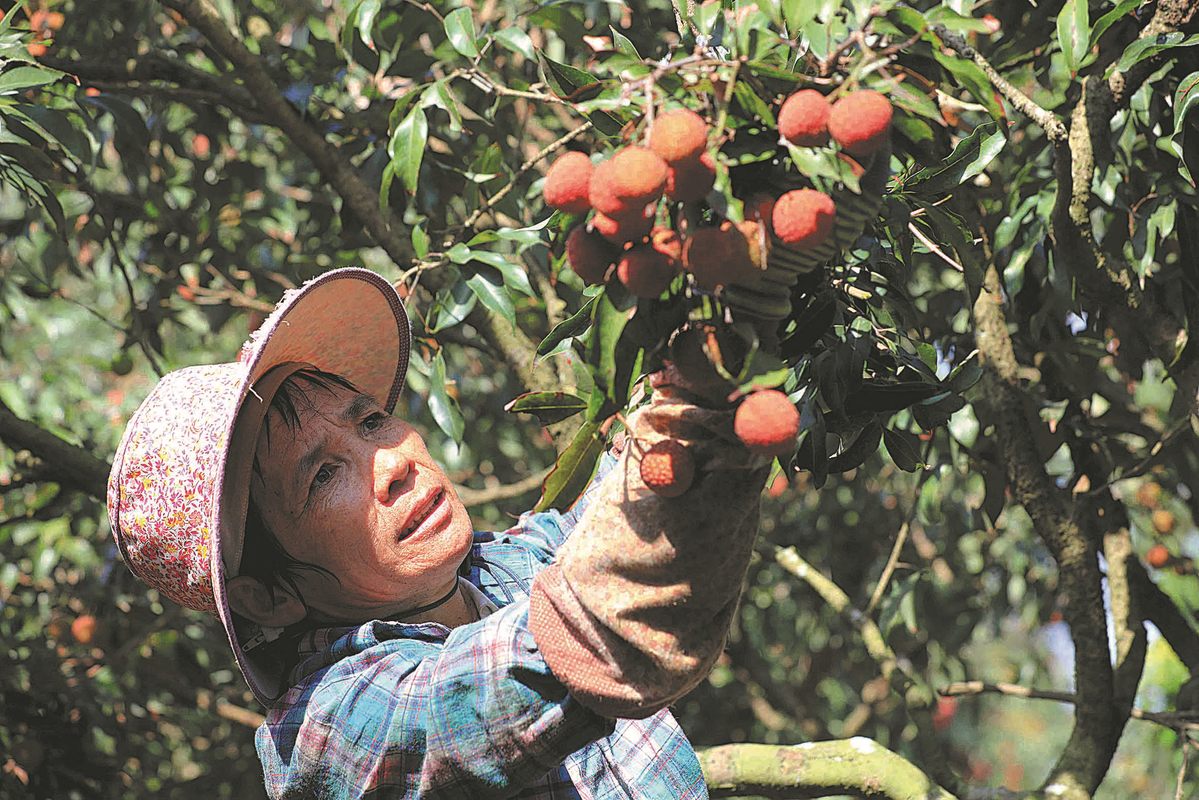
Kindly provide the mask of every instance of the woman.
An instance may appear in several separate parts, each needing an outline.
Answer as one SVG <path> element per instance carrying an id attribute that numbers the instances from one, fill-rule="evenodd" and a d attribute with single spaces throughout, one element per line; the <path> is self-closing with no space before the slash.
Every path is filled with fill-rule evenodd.
<path id="1" fill-rule="evenodd" d="M 255 740 L 271 797 L 706 797 L 697 757 L 666 707 L 703 680 L 722 648 L 756 535 L 758 499 L 769 463 L 748 453 L 733 435 L 730 409 L 697 405 L 695 397 L 659 375 L 650 403 L 630 417 L 632 445 L 607 456 L 586 494 L 569 512 L 526 513 L 505 533 L 474 533 L 466 510 L 413 427 L 391 414 L 403 384 L 410 348 L 409 324 L 400 300 L 386 279 L 363 269 L 328 272 L 286 296 L 233 363 L 182 369 L 163 378 L 131 419 L 113 463 L 108 502 L 114 535 L 128 567 L 149 584 L 186 607 L 216 612 L 251 691 L 268 709 Z M 691 489 L 676 499 L 660 498 L 642 484 L 636 462 L 642 448 L 669 436 L 691 446 L 699 468 Z"/>

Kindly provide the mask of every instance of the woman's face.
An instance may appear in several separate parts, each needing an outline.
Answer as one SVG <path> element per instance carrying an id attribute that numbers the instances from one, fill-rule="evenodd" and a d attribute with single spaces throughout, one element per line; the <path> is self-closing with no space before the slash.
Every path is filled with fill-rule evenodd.
<path id="1" fill-rule="evenodd" d="M 398 613 L 436 601 L 456 583 L 456 572 L 471 546 L 474 526 L 443 470 L 432 460 L 420 435 L 407 423 L 386 413 L 371 397 L 340 386 L 301 385 L 307 401 L 295 403 L 299 424 L 289 428 L 277 411 L 271 411 L 257 443 L 258 474 L 251 479 L 251 493 L 265 523 L 292 558 L 328 569 L 338 580 L 310 569 L 292 571 L 310 616 L 325 621 L 357 622 Z"/>

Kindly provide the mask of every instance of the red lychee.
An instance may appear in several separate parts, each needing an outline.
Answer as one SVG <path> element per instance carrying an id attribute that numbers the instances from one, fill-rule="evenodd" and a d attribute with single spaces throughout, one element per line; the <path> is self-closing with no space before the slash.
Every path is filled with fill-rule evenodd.
<path id="1" fill-rule="evenodd" d="M 677 497 L 686 492 L 693 482 L 695 471 L 694 459 L 687 447 L 679 441 L 671 439 L 665 439 L 657 442 L 646 450 L 641 456 L 640 475 L 646 486 L 660 496 L 671 498 Z"/>
<path id="2" fill-rule="evenodd" d="M 648 137 L 648 146 L 670 165 L 698 158 L 707 144 L 708 126 L 700 115 L 688 109 L 677 108 L 658 115 Z"/>
<path id="3" fill-rule="evenodd" d="M 617 217 L 611 217 L 596 211 L 591 222 L 591 227 L 608 241 L 614 244 L 619 245 L 643 239 L 649 232 L 653 225 L 654 219 L 651 206 L 647 206 L 646 213 L 624 215 Z"/>
<path id="4" fill-rule="evenodd" d="M 719 226 L 696 228 L 688 238 L 684 248 L 684 267 L 695 276 L 696 284 L 707 291 L 715 291 L 718 287 L 752 278 L 756 270 L 751 261 L 749 245 L 742 231 L 726 219 Z"/>
<path id="5" fill-rule="evenodd" d="M 623 253 L 617 265 L 617 274 L 620 280 L 634 296 L 645 299 L 656 298 L 665 291 L 679 271 L 679 262 L 668 254 L 659 249 L 647 244 L 634 246 Z"/>
<path id="6" fill-rule="evenodd" d="M 665 190 L 667 197 L 680 202 L 695 202 L 704 198 L 713 187 L 716 177 L 716 164 L 710 153 L 704 151 L 698 158 L 679 162 L 669 167 Z"/>
<path id="7" fill-rule="evenodd" d="M 779 133 L 793 145 L 817 147 L 827 143 L 830 106 L 826 97 L 815 89 L 803 89 L 792 94 L 784 102 L 777 117 Z"/>
<path id="8" fill-rule="evenodd" d="M 586 226 L 580 225 L 571 230 L 566 242 L 566 253 L 568 262 L 573 270 L 588 284 L 596 284 L 603 283 L 609 267 L 619 258 L 619 250 L 596 232 L 587 230 Z"/>
<path id="9" fill-rule="evenodd" d="M 546 205 L 567 213 L 585 214 L 591 207 L 589 199 L 589 186 L 593 171 L 592 163 L 586 154 L 578 151 L 570 151 L 557 158 L 549 168 L 543 187 L 543 195 Z"/>
<path id="10" fill-rule="evenodd" d="M 774 204 L 771 217 L 771 227 L 775 236 L 788 245 L 804 249 L 813 249 L 825 243 L 833 232 L 836 208 L 833 199 L 822 192 L 810 189 L 800 189 L 786 192 Z"/>
<path id="11" fill-rule="evenodd" d="M 1155 568 L 1161 568 L 1167 565 L 1170 559 L 1170 554 L 1168 549 L 1165 545 L 1159 544 L 1155 544 L 1146 552 L 1146 562 L 1151 566 Z"/>
<path id="12" fill-rule="evenodd" d="M 82 614 L 73 620 L 70 627 L 71 633 L 74 639 L 81 644 L 89 644 L 93 639 L 95 635 L 97 627 L 97 621 L 95 617 L 89 614 Z"/>
<path id="13" fill-rule="evenodd" d="M 661 157 L 648 148 L 637 146 L 628 146 L 620 150 L 611 158 L 597 165 L 592 174 L 589 190 L 589 198 L 593 208 L 609 217 L 621 217 L 637 212 L 660 198 L 665 187 L 668 166 Z"/>
<path id="14" fill-rule="evenodd" d="M 833 104 L 828 121 L 829 134 L 842 149 L 857 157 L 864 157 L 873 153 L 887 141 L 893 112 L 892 105 L 885 95 L 873 90 L 860 90 L 849 93 Z"/>
<path id="15" fill-rule="evenodd" d="M 734 432 L 750 451 L 756 454 L 771 457 L 782 457 L 793 449 L 799 431 L 800 415 L 795 407 L 783 392 L 770 389 L 753 392 L 740 403 L 734 417 Z"/>

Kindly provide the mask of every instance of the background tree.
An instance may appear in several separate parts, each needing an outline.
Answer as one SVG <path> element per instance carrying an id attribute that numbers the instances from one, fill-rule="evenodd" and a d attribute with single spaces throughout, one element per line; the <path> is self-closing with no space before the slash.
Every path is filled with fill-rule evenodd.
<path id="1" fill-rule="evenodd" d="M 1040 797 L 1156 797 L 1194 789 L 1190 736 L 1196 720 L 1192 675 L 1199 667 L 1195 421 L 1199 352 L 1187 335 L 1197 304 L 1195 185 L 1199 44 L 1192 2 L 857 2 L 468 4 L 313 0 L 39 0 L 7 9 L 0 26 L 0 400 L 0 786 L 6 796 L 255 797 L 263 790 L 251 738 L 257 715 L 216 626 L 145 591 L 118 561 L 102 509 L 107 464 L 126 419 L 162 372 L 231 355 L 283 290 L 335 265 L 363 264 L 392 277 L 410 302 L 419 344 L 402 413 L 422 423 L 481 527 L 500 527 L 537 502 L 543 477 L 580 427 L 580 415 L 550 424 L 503 409 L 518 394 L 550 388 L 589 398 L 587 290 L 562 261 L 560 235 L 569 221 L 543 207 L 538 186 L 547 164 L 563 148 L 607 151 L 640 112 L 627 87 L 650 76 L 669 94 L 689 91 L 670 66 L 694 53 L 729 64 L 732 116 L 766 118 L 800 82 L 831 89 L 851 66 L 895 104 L 892 175 L 882 215 L 844 259 L 797 288 L 793 301 L 805 337 L 791 381 L 807 380 L 804 446 L 766 491 L 762 543 L 725 659 L 676 712 L 703 755 L 714 795 L 999 796 L 1001 787 Z M 852 350 L 856 319 L 888 346 L 887 377 L 912 374 L 946 392 L 883 402 Z M 869 400 L 870 420 L 836 427 Z M 741 154 L 754 161 L 775 145 L 758 143 Z M 873 420 L 884 448 L 861 437 Z"/>

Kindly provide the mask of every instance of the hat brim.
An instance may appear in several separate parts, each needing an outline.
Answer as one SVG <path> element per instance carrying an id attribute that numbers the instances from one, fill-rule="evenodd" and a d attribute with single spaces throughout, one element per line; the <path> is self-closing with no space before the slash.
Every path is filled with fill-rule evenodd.
<path id="1" fill-rule="evenodd" d="M 399 295 L 388 281 L 372 271 L 355 267 L 329 271 L 294 290 L 289 290 L 243 348 L 239 359 L 246 367 L 235 408 L 229 416 L 221 469 L 217 477 L 212 515 L 211 578 L 217 611 L 240 669 L 255 697 L 267 707 L 287 689 L 284 658 L 268 646 L 245 652 L 242 643 L 259 632 L 259 626 L 231 611 L 226 590 L 226 576 L 237 569 L 245 533 L 245 508 L 249 482 L 236 478 L 242 471 L 230 460 L 247 457 L 233 454 L 233 443 L 238 418 L 247 399 L 269 405 L 271 398 L 254 394 L 255 384 L 271 370 L 282 365 L 304 364 L 345 378 L 363 392 L 375 398 L 389 413 L 393 411 L 404 384 L 411 348 L 410 322 Z"/>

